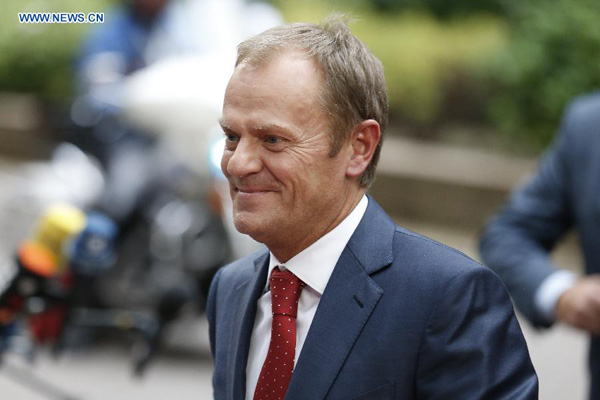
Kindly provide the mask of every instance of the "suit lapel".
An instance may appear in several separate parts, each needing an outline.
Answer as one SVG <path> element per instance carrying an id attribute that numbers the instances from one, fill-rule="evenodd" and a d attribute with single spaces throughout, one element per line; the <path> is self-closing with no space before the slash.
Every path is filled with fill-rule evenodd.
<path id="1" fill-rule="evenodd" d="M 287 400 L 312 398 L 324 399 L 340 371 L 351 350 L 384 292 L 369 276 L 392 262 L 392 242 L 395 228 L 394 224 L 373 199 L 369 197 L 369 205 L 364 216 L 338 261 L 321 299 L 296 366 L 286 397 Z"/>
<path id="2" fill-rule="evenodd" d="M 257 307 L 257 301 L 263 292 L 267 274 L 268 266 L 268 252 L 266 252 L 254 260 L 254 270 L 250 279 L 236 288 L 236 296 L 234 309 L 236 313 L 233 320 L 235 325 L 232 330 L 234 333 L 231 338 L 229 361 L 228 365 L 234 366 L 227 372 L 230 374 L 227 381 L 231 383 L 228 389 L 228 399 L 241 399 L 245 398 L 246 385 L 246 368 L 248 357 L 250 343 Z"/>

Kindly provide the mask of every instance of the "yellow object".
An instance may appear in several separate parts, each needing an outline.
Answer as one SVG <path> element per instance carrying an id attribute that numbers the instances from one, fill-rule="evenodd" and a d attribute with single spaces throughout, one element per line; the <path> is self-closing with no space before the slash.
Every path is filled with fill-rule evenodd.
<path id="1" fill-rule="evenodd" d="M 64 265 L 65 259 L 63 250 L 65 242 L 74 236 L 78 234 L 84 229 L 86 221 L 86 216 L 84 212 L 73 206 L 65 204 L 58 204 L 48 208 L 40 222 L 36 233 L 34 237 L 34 241 L 52 252 L 55 256 L 60 267 Z"/>

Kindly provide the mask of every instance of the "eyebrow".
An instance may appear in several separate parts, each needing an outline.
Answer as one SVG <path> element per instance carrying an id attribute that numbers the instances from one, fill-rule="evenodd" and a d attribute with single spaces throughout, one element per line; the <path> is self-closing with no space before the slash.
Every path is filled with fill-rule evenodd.
<path id="1" fill-rule="evenodd" d="M 278 131 L 289 132 L 293 133 L 294 131 L 290 129 L 274 123 L 269 124 L 261 125 L 254 127 L 255 130 L 262 132 L 269 132 Z"/>
<path id="2" fill-rule="evenodd" d="M 228 131 L 233 132 L 233 129 L 225 123 L 223 122 L 222 118 L 219 118 L 218 122 L 221 127 L 224 131 Z"/>
<path id="3" fill-rule="evenodd" d="M 253 131 L 257 131 L 262 133 L 278 131 L 283 132 L 295 133 L 295 131 L 289 128 L 284 127 L 276 123 L 269 123 L 255 126 L 250 129 Z M 235 130 L 221 119 L 219 119 L 219 123 L 221 127 L 224 131 L 231 132 L 235 132 Z"/>

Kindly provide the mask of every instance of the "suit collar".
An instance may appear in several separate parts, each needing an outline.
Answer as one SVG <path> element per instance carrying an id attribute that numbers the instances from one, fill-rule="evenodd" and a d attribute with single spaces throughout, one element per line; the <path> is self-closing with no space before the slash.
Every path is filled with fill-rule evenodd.
<path id="1" fill-rule="evenodd" d="M 383 294 L 383 290 L 368 276 L 392 263 L 392 247 L 395 225 L 373 199 L 369 197 L 369 205 L 363 218 L 340 257 L 321 299 L 290 383 L 286 399 L 325 398 L 355 343 Z"/>
<path id="2" fill-rule="evenodd" d="M 393 262 L 393 241 L 396 225 L 370 195 L 368 195 L 369 201 L 367 209 L 364 216 L 351 238 L 347 246 L 352 252 L 364 269 L 367 274 L 370 275 Z"/>
<path id="3" fill-rule="evenodd" d="M 246 383 L 246 367 L 248 360 L 248 355 L 254 322 L 257 310 L 257 301 L 264 289 L 264 283 L 267 277 L 269 254 L 265 247 L 254 259 L 254 273 L 236 288 L 236 303 L 234 309 L 236 314 L 233 320 L 236 325 L 232 330 L 231 343 L 229 347 L 232 351 L 229 354 L 230 359 L 228 364 L 234 367 L 228 371 L 229 377 L 227 381 L 230 383 L 228 391 L 230 399 L 241 399 L 245 398 Z"/>

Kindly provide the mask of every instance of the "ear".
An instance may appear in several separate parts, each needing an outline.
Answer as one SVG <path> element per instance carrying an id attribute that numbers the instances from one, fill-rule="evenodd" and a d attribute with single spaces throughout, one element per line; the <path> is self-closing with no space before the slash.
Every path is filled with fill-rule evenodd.
<path id="1" fill-rule="evenodd" d="M 371 160 L 381 137 L 381 132 L 379 124 L 375 120 L 369 119 L 362 122 L 355 126 L 353 133 L 350 139 L 351 154 L 346 172 L 346 176 L 352 178 L 357 178 L 365 171 Z"/>

